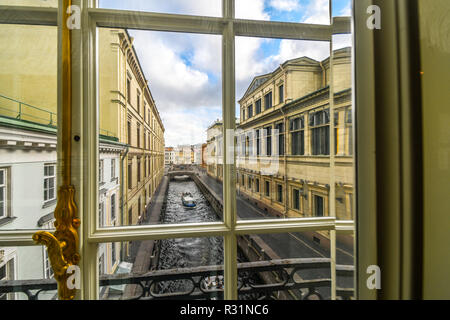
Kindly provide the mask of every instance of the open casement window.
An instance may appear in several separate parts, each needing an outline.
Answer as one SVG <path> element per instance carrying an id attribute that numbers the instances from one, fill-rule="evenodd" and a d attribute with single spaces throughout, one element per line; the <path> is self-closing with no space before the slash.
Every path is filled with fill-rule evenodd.
<path id="1" fill-rule="evenodd" d="M 10 109 L 14 116 L 2 114 L 4 123 L 18 122 L 23 130 L 29 129 L 31 120 L 20 120 L 32 112 L 37 122 L 45 120 L 46 133 L 32 147 L 53 148 L 58 157 L 56 170 L 57 186 L 61 186 L 65 172 L 60 156 L 66 147 L 62 140 L 63 85 L 71 82 L 72 97 L 71 136 L 71 183 L 74 187 L 79 220 L 80 289 L 76 290 L 76 299 L 100 299 L 109 294 L 120 294 L 133 288 L 124 289 L 125 283 L 107 281 L 120 278 L 117 273 L 128 273 L 131 279 L 135 271 L 133 263 L 126 260 L 135 250 L 134 243 L 148 241 L 177 243 L 188 239 L 212 243 L 218 256 L 205 256 L 205 260 L 217 262 L 221 267 L 213 280 L 205 276 L 199 285 L 213 286 L 217 292 L 205 296 L 229 299 L 242 298 L 243 288 L 251 288 L 244 272 L 256 273 L 261 284 L 274 285 L 274 280 L 257 266 L 280 272 L 288 278 L 286 292 L 273 295 L 279 298 L 302 299 L 314 296 L 331 299 L 361 297 L 356 290 L 364 293 L 363 297 L 374 297 L 364 289 L 364 267 L 377 250 L 367 239 L 374 232 L 366 217 L 374 218 L 374 197 L 369 188 L 376 179 L 366 179 L 371 182 L 359 187 L 365 200 L 364 206 L 371 214 L 356 210 L 355 168 L 362 170 L 372 160 L 357 155 L 368 150 L 354 148 L 354 142 L 362 148 L 358 130 L 372 130 L 365 137 L 374 136 L 374 117 L 366 116 L 375 109 L 372 103 L 360 114 L 358 108 L 365 100 L 352 87 L 352 59 L 362 52 L 352 47 L 351 35 L 349 46 L 341 47 L 333 40 L 336 35 L 350 35 L 352 21 L 350 17 L 333 16 L 333 1 L 320 1 L 328 15 L 317 24 L 264 20 L 264 15 L 253 19 L 241 11 L 243 0 L 217 0 L 220 15 L 179 10 L 172 12 L 132 7 L 108 8 L 108 2 L 73 0 L 74 27 L 71 31 L 71 52 L 65 53 L 61 45 L 63 36 L 61 20 L 69 2 L 63 0 L 58 8 L 13 5 L 1 6 L 0 28 L 11 25 L 40 28 L 46 26 L 54 27 L 57 52 L 57 119 L 52 120 L 52 112 L 38 115 L 40 108 L 1 91 L 12 103 L 25 109 Z M 196 36 L 214 36 L 221 51 L 219 66 L 221 95 L 220 119 L 207 129 L 217 129 L 209 141 L 215 142 L 213 160 L 198 172 L 199 178 L 222 181 L 206 197 L 210 206 L 220 207 L 220 215 L 214 219 L 185 222 L 145 223 L 151 199 L 165 180 L 176 180 L 178 172 L 164 171 L 164 147 L 169 128 L 164 122 L 169 120 L 161 116 L 165 107 L 158 102 L 157 91 L 145 77 L 146 59 L 137 48 L 140 35 L 154 33 Z M 325 44 L 325 56 L 308 58 L 306 53 L 280 61 L 270 69 L 253 74 L 240 85 L 241 50 L 239 37 L 252 40 L 261 38 L 276 41 L 311 41 L 313 45 Z M 17 200 L 10 182 L 17 178 L 15 164 L 1 162 L 0 166 L 5 174 L 0 184 L 3 208 L 0 217 L 0 249 L 10 253 L 34 246 L 43 254 L 42 248 L 33 243 L 32 235 L 38 231 L 36 227 L 2 224 L 5 215 L 17 222 L 22 218 L 14 206 Z M 108 80 L 103 77 L 102 43 L 107 43 L 106 51 L 127 48 L 126 55 L 117 60 L 128 65 L 119 77 L 120 90 L 108 90 L 116 104 L 105 107 L 100 96 Z M 191 168 L 201 151 L 193 144 L 178 150 L 174 157 L 183 157 L 183 173 L 195 181 L 198 173 Z M 248 107 L 254 91 L 269 92 L 265 86 L 273 86 L 263 108 L 247 109 L 239 105 L 239 99 Z M 298 65 L 310 71 L 312 87 L 304 92 L 293 85 L 302 77 L 294 78 Z M 238 127 L 250 132 L 258 127 L 257 133 L 247 140 L 238 139 L 245 149 L 235 154 L 234 132 Z M 289 239 L 290 252 L 276 255 L 276 249 L 270 248 L 270 238 Z M 296 248 L 302 240 L 317 246 L 316 255 L 298 256 Z M 354 215 L 367 233 L 358 248 L 354 247 L 355 228 Z M 310 279 L 299 269 L 318 268 L 326 269 L 323 277 Z M 71 81 L 67 82 L 62 67 L 68 53 L 72 62 Z M 258 164 L 278 160 L 276 172 L 260 170 Z M 35 219 L 43 226 L 54 208 L 41 208 L 42 214 Z M 103 126 L 108 115 L 111 123 L 121 123 L 116 133 Z M 148 178 L 141 175 L 142 156 L 148 160 Z M 234 161 L 241 155 L 258 158 L 254 163 Z M 137 110 L 141 105 L 148 108 L 148 123 Z M 141 132 L 149 132 L 147 148 L 140 141 Z M 317 287 L 308 292 L 305 281 L 317 281 Z M 363 243 L 367 244 L 367 256 L 356 254 Z M 307 169 L 308 175 L 301 176 L 302 166 L 312 165 L 317 171 Z M 0 139 L 10 141 L 18 139 L 2 131 Z M 273 131 L 279 123 L 284 130 L 282 139 Z M 134 196 L 135 190 L 142 187 L 142 194 L 136 194 L 136 202 L 124 200 Z M 339 112 L 339 130 L 335 130 L 334 112 Z M 376 73 L 361 67 L 355 75 Z M 1 145 L 26 147 L 29 141 Z M 169 255 L 168 247 L 161 245 L 160 256 Z M 207 72 L 195 81 L 214 78 Z M 355 287 L 355 265 L 361 267 Z M 267 216 L 263 219 L 250 215 L 253 211 Z M 181 190 L 176 190 L 176 202 L 181 203 Z M 241 257 L 252 248 L 256 256 Z M 346 146 L 342 154 L 335 151 L 336 146 Z M 355 24 L 356 31 L 364 29 L 360 21 Z M 113 161 L 118 169 L 107 170 Z M 113 135 L 100 135 L 102 128 Z M 291 170 L 292 163 L 299 166 L 300 170 Z M 181 55 L 180 63 L 191 56 Z M 121 114 L 120 108 L 126 108 L 129 113 Z M 284 143 L 283 148 L 274 147 L 276 143 Z M 285 271 L 296 269 L 295 276 Z M 243 119 L 237 123 L 240 109 Z M 243 177 L 238 185 L 235 177 Z M 104 113 L 117 107 L 116 112 Z M 289 176 L 294 171 L 300 176 Z M 338 78 L 347 72 L 347 78 Z M 257 259 L 260 265 L 251 265 Z M 255 142 L 258 147 L 251 152 Z"/>

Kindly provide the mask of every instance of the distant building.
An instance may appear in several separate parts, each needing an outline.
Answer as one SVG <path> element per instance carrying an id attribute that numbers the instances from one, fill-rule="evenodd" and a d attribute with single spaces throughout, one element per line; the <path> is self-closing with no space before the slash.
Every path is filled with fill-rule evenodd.
<path id="1" fill-rule="evenodd" d="M 173 165 L 175 161 L 175 151 L 173 147 L 166 147 L 165 150 L 165 165 Z"/>

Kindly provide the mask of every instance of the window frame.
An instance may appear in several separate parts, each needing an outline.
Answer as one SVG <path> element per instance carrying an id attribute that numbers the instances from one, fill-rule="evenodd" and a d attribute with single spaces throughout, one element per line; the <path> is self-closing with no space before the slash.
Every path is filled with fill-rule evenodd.
<path id="1" fill-rule="evenodd" d="M 81 222 L 80 240 L 81 245 L 81 289 L 77 293 L 76 299 L 99 299 L 97 246 L 101 243 L 188 237 L 203 237 L 220 236 L 224 238 L 224 299 L 237 299 L 237 236 L 246 234 L 276 232 L 280 233 L 325 230 L 330 230 L 332 251 L 336 233 L 354 233 L 354 221 L 336 221 L 334 217 L 315 218 L 250 220 L 238 221 L 236 217 L 236 186 L 233 181 L 236 164 L 226 162 L 231 156 L 226 147 L 228 139 L 225 134 L 222 146 L 224 157 L 223 183 L 225 192 L 224 197 L 223 221 L 190 225 L 148 225 L 108 228 L 98 228 L 97 221 L 98 203 L 98 183 L 95 172 L 98 172 L 98 136 L 97 73 L 96 49 L 97 27 L 127 28 L 160 31 L 191 32 L 222 35 L 223 65 L 222 74 L 223 90 L 222 94 L 224 130 L 235 130 L 235 91 L 234 58 L 235 36 L 241 36 L 326 41 L 331 41 L 332 33 L 351 33 L 351 19 L 339 19 L 333 25 L 313 25 L 278 22 L 258 21 L 248 21 L 235 19 L 234 13 L 235 9 L 234 0 L 222 0 L 223 13 L 222 17 L 200 17 L 186 15 L 139 12 L 138 16 L 134 12 L 94 8 L 96 0 L 73 0 L 72 4 L 81 7 L 82 32 L 73 31 L 72 36 L 73 75 L 72 73 L 73 109 L 74 113 L 83 114 L 83 120 L 72 118 L 73 129 L 80 131 L 85 138 L 73 147 L 72 154 L 84 170 L 73 170 L 72 174 L 75 187 L 78 191 L 75 200 L 80 205 L 79 215 Z M 61 24 L 57 24 L 64 10 L 61 6 L 57 9 L 51 8 L 26 8 L 33 13 L 24 18 L 22 12 L 16 13 L 31 24 L 44 21 L 44 24 L 58 25 L 59 39 L 61 39 Z M 0 244 L 28 245 L 32 244 L 31 235 L 37 230 L 31 230 L 23 233 L 9 232 L 0 234 Z M 332 285 L 332 299 L 336 298 L 336 287 L 335 264 L 332 253 L 331 271 Z M 58 66 L 62 65 L 61 49 L 59 45 Z M 58 97 L 61 95 L 61 81 L 58 81 Z M 58 110 L 62 110 L 59 99 Z"/>
<path id="2" fill-rule="evenodd" d="M 56 163 L 45 163 L 44 165 L 44 201 L 43 199 L 44 204 L 48 203 L 55 200 L 57 196 L 57 192 L 56 173 Z M 51 198 L 47 198 L 46 200 L 46 193 L 49 193 L 50 189 L 51 189 L 48 184 L 47 191 L 45 187 L 45 182 L 52 180 L 53 180 L 53 197 Z M 53 175 L 46 175 L 45 173 L 45 169 L 48 167 L 53 167 Z"/>
<path id="3" fill-rule="evenodd" d="M 0 168 L 0 172 L 1 170 L 3 173 L 3 183 L 1 184 L 0 185 L 1 192 L 3 193 L 3 212 L 0 212 L 0 220 L 9 216 L 8 211 L 8 176 L 9 178 L 8 172 L 8 168 Z"/>

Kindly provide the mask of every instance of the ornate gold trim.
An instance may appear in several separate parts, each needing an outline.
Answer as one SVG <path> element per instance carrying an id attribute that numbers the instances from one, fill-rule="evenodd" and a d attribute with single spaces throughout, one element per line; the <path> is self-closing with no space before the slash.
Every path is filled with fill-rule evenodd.
<path id="1" fill-rule="evenodd" d="M 71 31 L 68 27 L 66 22 L 69 17 L 67 10 L 72 4 L 72 0 L 63 0 L 60 9 L 62 13 L 61 40 L 62 46 L 61 50 L 62 62 L 62 121 L 58 129 L 61 133 L 61 139 L 60 141 L 62 149 L 60 163 L 62 170 L 62 184 L 58 191 L 57 199 L 58 199 L 54 214 L 56 222 L 54 223 L 56 230 L 54 234 L 44 231 L 39 231 L 33 235 L 33 240 L 37 243 L 47 247 L 49 257 L 55 278 L 58 283 L 58 297 L 62 300 L 72 300 L 75 296 L 76 289 L 69 289 L 67 285 L 67 281 L 70 275 L 67 274 L 67 269 L 72 265 L 77 265 L 81 259 L 78 248 L 79 244 L 78 229 L 80 225 L 77 207 L 75 201 L 75 188 L 71 184 L 71 155 L 72 139 L 71 135 L 72 115 L 71 48 Z"/>

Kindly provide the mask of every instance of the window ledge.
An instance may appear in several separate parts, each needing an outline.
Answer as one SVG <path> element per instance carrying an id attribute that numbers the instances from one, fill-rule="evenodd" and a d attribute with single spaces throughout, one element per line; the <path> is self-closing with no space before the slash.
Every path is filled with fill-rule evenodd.
<path id="1" fill-rule="evenodd" d="M 13 222 L 17 217 L 3 217 L 5 218 L 0 218 L 0 226 L 4 226 L 5 225 Z"/>
<path id="2" fill-rule="evenodd" d="M 45 202 L 44 203 L 42 207 L 42 209 L 47 208 L 54 205 L 55 203 L 56 205 L 57 200 L 56 198 Z"/>

